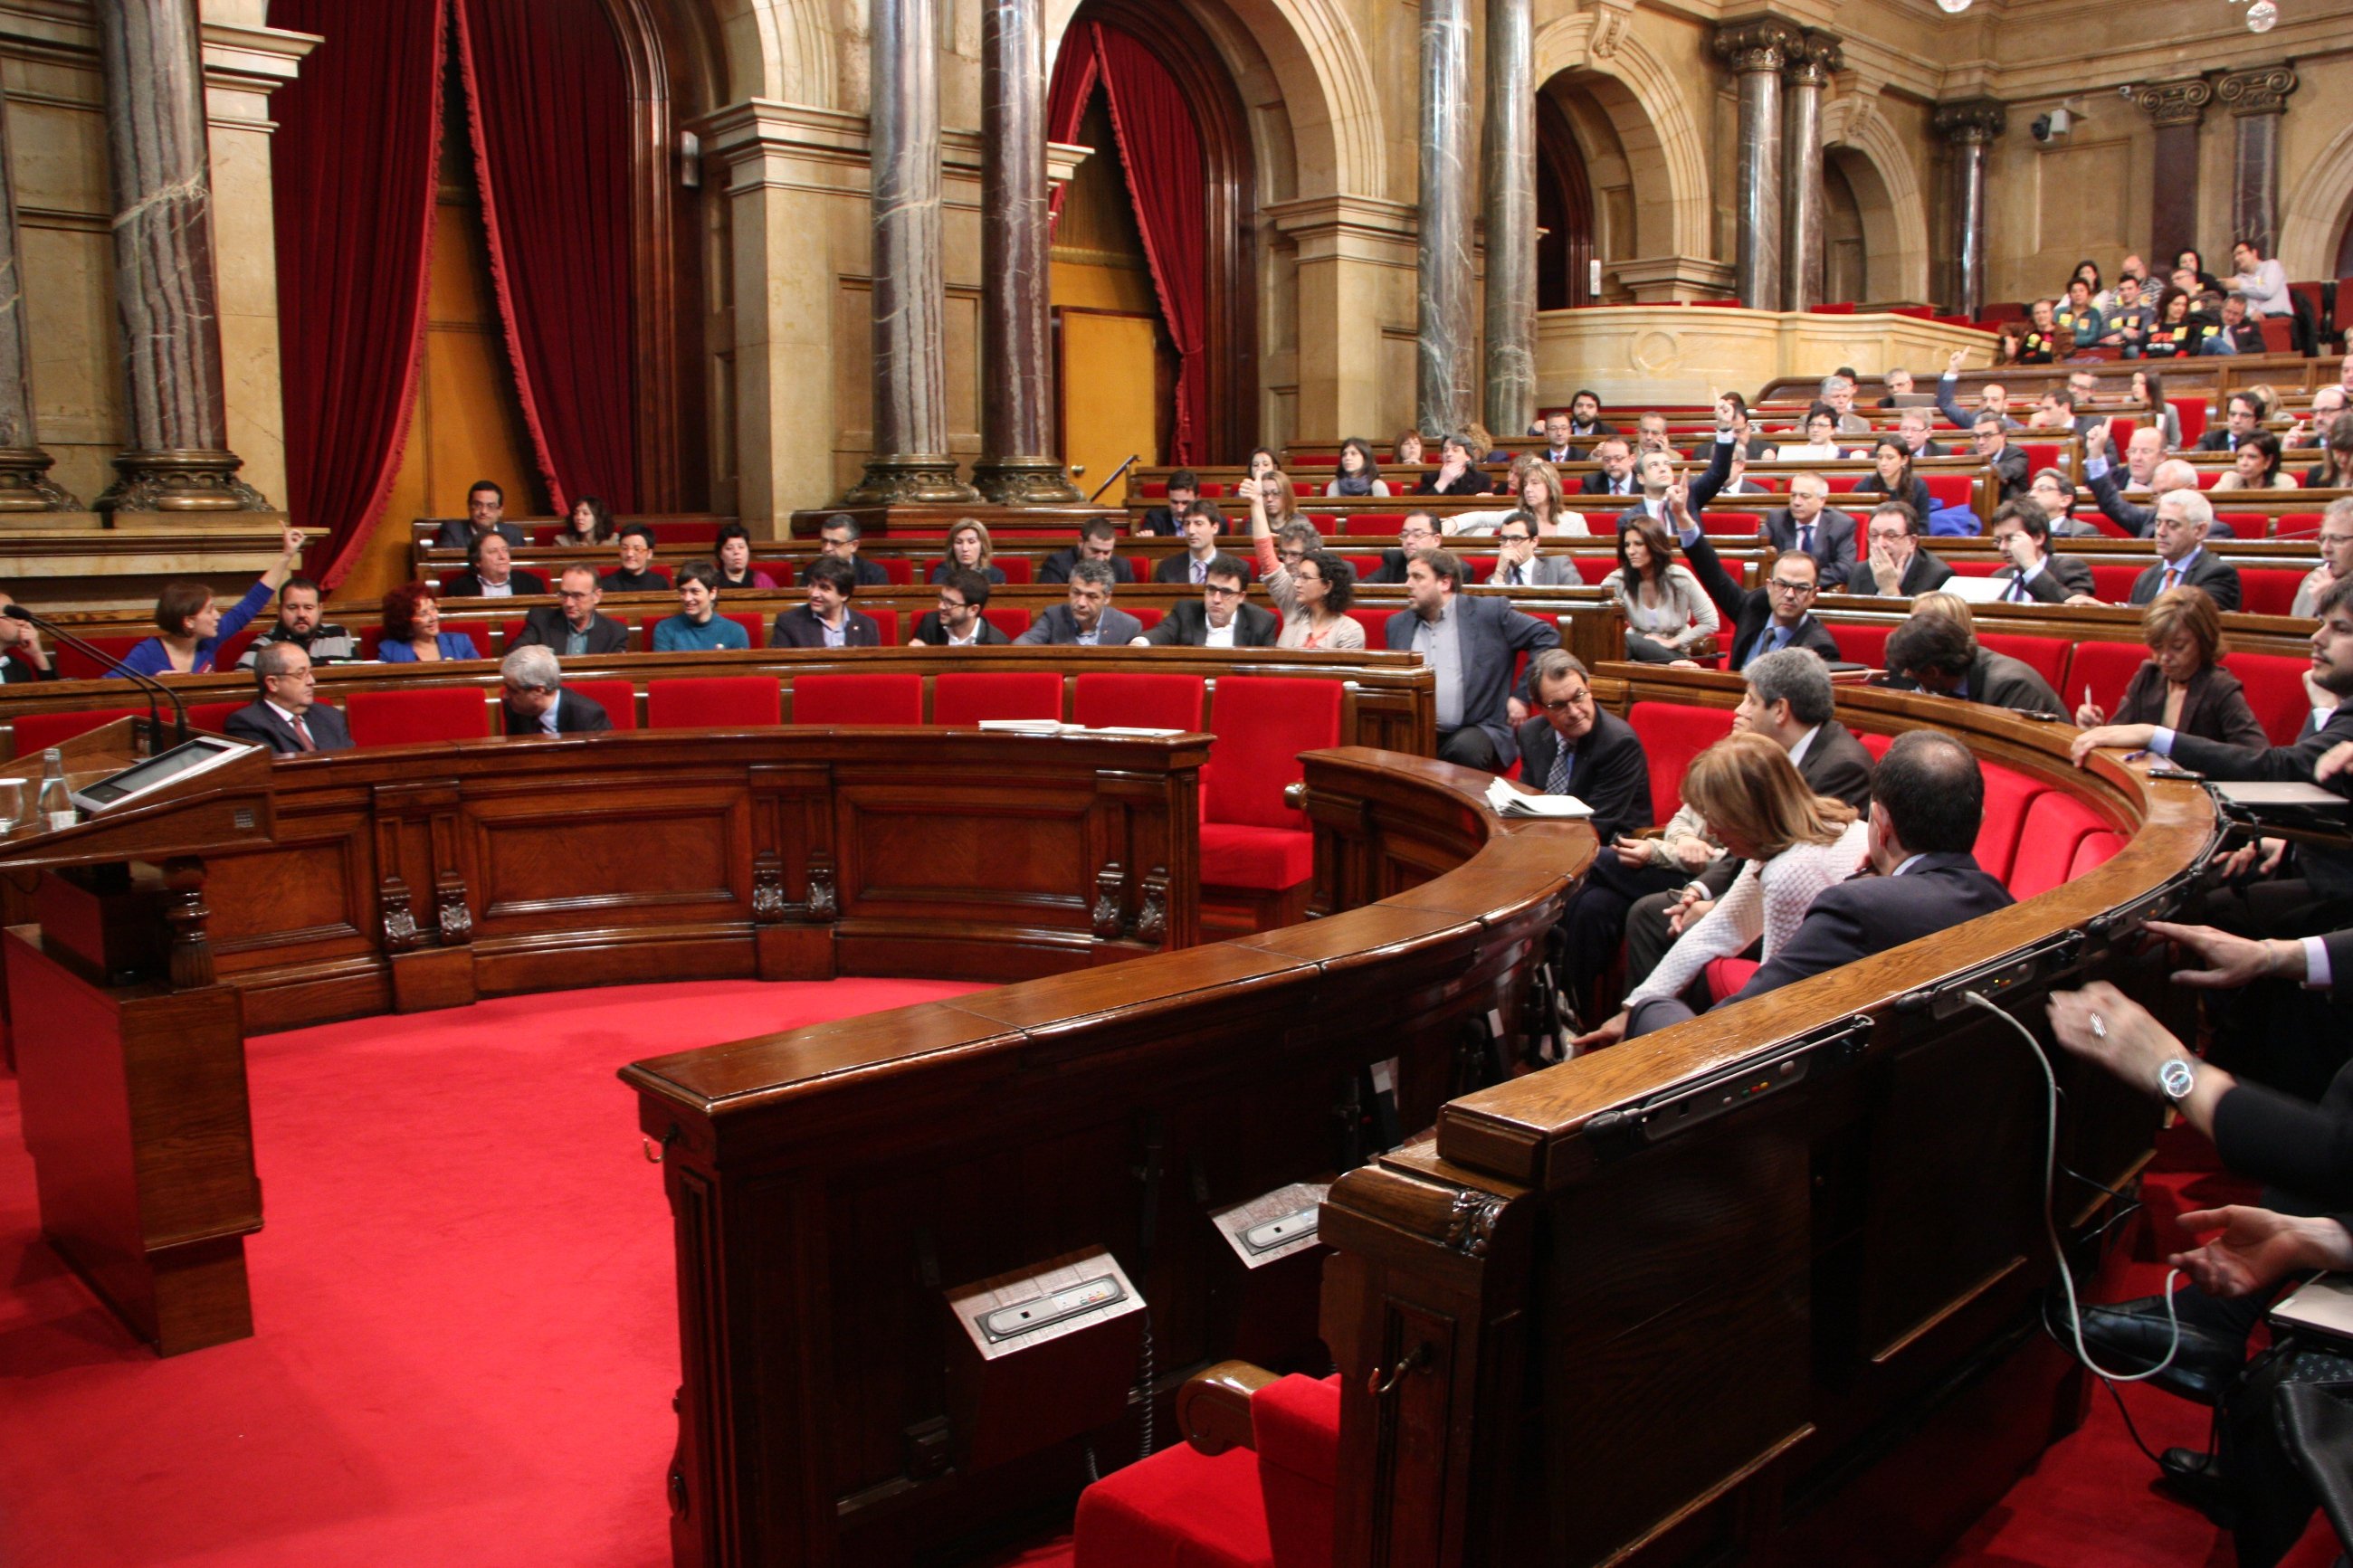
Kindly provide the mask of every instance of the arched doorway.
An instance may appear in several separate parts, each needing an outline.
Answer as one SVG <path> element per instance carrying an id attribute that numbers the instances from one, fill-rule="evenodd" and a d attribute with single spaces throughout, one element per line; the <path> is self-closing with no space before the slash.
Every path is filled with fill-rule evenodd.
<path id="1" fill-rule="evenodd" d="M 1566 115 L 1551 97 L 1540 94 L 1536 100 L 1538 264 L 1538 310 L 1564 309 L 1593 302 L 1599 296 L 1594 271 L 1594 208 L 1584 160 Z"/>
<path id="2" fill-rule="evenodd" d="M 1569 268 L 1580 274 L 1566 302 L 1630 302 L 1632 290 L 1613 273 L 1613 264 L 1639 258 L 1674 254 L 1675 196 L 1664 149 L 1655 124 L 1626 83 L 1589 68 L 1577 68 L 1554 74 L 1539 90 L 1537 123 L 1540 168 L 1549 164 L 1565 233 L 1576 234 L 1577 211 L 1582 207 L 1582 233 L 1570 239 Z M 1550 226 L 1543 212 L 1547 182 L 1539 177 L 1539 223 Z M 1600 288 L 1593 289 L 1591 261 L 1600 262 Z M 1574 258 L 1581 238 L 1585 266 L 1576 267 Z M 1576 199 L 1576 182 L 1583 185 L 1582 202 Z"/>
<path id="3" fill-rule="evenodd" d="M 1826 155 L 1823 165 L 1824 214 L 1821 260 L 1824 276 L 1815 280 L 1812 297 L 1825 302 L 1856 302 L 1877 297 L 1869 290 L 1867 230 L 1855 192 L 1839 159 Z"/>

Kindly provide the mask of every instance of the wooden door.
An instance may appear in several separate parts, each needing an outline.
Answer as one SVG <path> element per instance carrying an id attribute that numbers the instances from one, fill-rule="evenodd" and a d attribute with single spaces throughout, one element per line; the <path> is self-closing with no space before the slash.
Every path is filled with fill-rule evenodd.
<path id="1" fill-rule="evenodd" d="M 1151 314 L 1067 307 L 1057 310 L 1062 453 L 1082 491 L 1091 495 L 1131 455 L 1140 454 L 1139 467 L 1162 461 L 1159 411 L 1165 402 L 1157 318 Z M 1115 501 L 1124 491 L 1124 482 L 1105 497 Z"/>

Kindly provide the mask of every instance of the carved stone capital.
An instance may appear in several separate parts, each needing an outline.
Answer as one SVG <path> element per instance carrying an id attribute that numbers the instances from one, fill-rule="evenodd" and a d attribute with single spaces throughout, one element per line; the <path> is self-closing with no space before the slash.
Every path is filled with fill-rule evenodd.
<path id="1" fill-rule="evenodd" d="M 965 503 L 979 501 L 980 493 L 959 479 L 955 460 L 943 455 L 913 456 L 897 454 L 875 457 L 867 463 L 860 483 L 843 497 L 844 505 L 882 505 L 928 502 Z"/>
<path id="2" fill-rule="evenodd" d="M 1792 54 L 1804 48 L 1805 31 L 1776 16 L 1752 16 L 1721 23 L 1713 40 L 1713 48 L 1735 75 L 1783 71 Z"/>
<path id="3" fill-rule="evenodd" d="M 54 461 L 48 453 L 37 447 L 0 448 L 0 512 L 79 511 L 84 510 L 79 500 L 54 483 L 47 475 Z"/>
<path id="4" fill-rule="evenodd" d="M 2284 113 L 2285 100 L 2300 85 L 2292 66 L 2283 64 L 2225 74 L 2213 86 L 2214 98 L 2239 116 Z"/>
<path id="5" fill-rule="evenodd" d="M 1932 123 L 1938 134 L 1955 142 L 1987 142 L 2001 135 L 2006 131 L 2006 105 L 1988 98 L 1938 106 Z"/>
<path id="6" fill-rule="evenodd" d="M 2149 116 L 2156 127 L 2195 126 L 2201 121 L 2206 106 L 2213 100 L 2214 89 L 2203 78 L 2146 86 L 2137 90 L 2133 100 Z"/>
<path id="7" fill-rule="evenodd" d="M 988 502 L 1009 505 L 1065 504 L 1083 501 L 1086 498 L 1071 481 L 1059 460 L 1050 458 L 1007 457 L 985 459 L 974 466 L 972 478 L 974 487 Z"/>
<path id="8" fill-rule="evenodd" d="M 1833 36 L 1812 29 L 1806 29 L 1799 43 L 1787 52 L 1785 69 L 1791 84 L 1820 88 L 1826 86 L 1831 75 L 1842 68 L 1843 58 L 1841 40 Z"/>
<path id="9" fill-rule="evenodd" d="M 259 492 L 235 477 L 242 460 L 227 451 L 154 450 L 124 452 L 114 459 L 120 478 L 92 503 L 98 512 L 269 511 L 271 505 Z"/>

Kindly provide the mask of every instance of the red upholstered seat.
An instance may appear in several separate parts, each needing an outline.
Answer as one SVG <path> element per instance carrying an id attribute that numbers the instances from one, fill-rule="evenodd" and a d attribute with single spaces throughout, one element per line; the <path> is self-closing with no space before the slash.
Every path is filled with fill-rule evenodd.
<path id="1" fill-rule="evenodd" d="M 1240 1447 L 1210 1458 L 1187 1446 L 1177 1446 L 1106 1476 L 1082 1491 L 1075 1517 L 1072 1568 L 1276 1568 L 1252 1452 Z"/>
<path id="2" fill-rule="evenodd" d="M 1273 891 L 1296 886 L 1313 874 L 1312 837 L 1304 814 L 1285 804 L 1283 791 L 1304 776 L 1300 753 L 1337 745 L 1344 691 L 1340 682 L 1232 676 L 1219 679 L 1211 696 L 1210 728 L 1218 738 L 1203 779 L 1202 884 Z"/>
<path id="3" fill-rule="evenodd" d="M 912 585 L 914 581 L 912 560 L 903 556 L 876 556 L 885 572 L 887 580 L 892 585 Z"/>
<path id="4" fill-rule="evenodd" d="M 1209 821 L 1199 826 L 1200 880 L 1204 886 L 1243 889 L 1276 893 L 1307 881 L 1313 875 L 1313 835 L 1305 831 Z"/>
<path id="5" fill-rule="evenodd" d="M 1857 739 L 1866 751 L 1875 760 L 1883 758 L 1891 747 L 1894 737 L 1886 733 L 1873 731 L 1857 731 Z"/>
<path id="6" fill-rule="evenodd" d="M 877 624 L 879 645 L 885 647 L 895 646 L 900 642 L 899 616 L 896 608 L 869 605 L 860 610 Z"/>
<path id="7" fill-rule="evenodd" d="M 1702 514 L 1703 531 L 1708 534 L 1738 537 L 1753 537 L 1761 530 L 1763 518 L 1761 513 L 1733 510 L 1718 510 L 1711 508 Z"/>
<path id="8" fill-rule="evenodd" d="M 482 738 L 490 733 L 490 706 L 480 688 L 470 685 L 353 692 L 346 700 L 345 713 L 355 746 L 367 747 Z"/>
<path id="9" fill-rule="evenodd" d="M 1733 710 L 1650 701 L 1636 701 L 1630 709 L 1626 717 L 1642 742 L 1649 769 L 1655 824 L 1665 825 L 1682 805 L 1680 784 L 1693 758 L 1732 731 Z"/>
<path id="10" fill-rule="evenodd" d="M 1368 651 L 1388 650 L 1387 623 L 1401 607 L 1356 605 L 1345 612 L 1364 628 Z"/>
<path id="11" fill-rule="evenodd" d="M 2023 661 L 2037 670 L 2056 691 L 2064 689 L 2071 644 L 2063 638 L 1982 631 L 1978 635 L 1980 644 L 1990 650 Z"/>
<path id="12" fill-rule="evenodd" d="M 1350 514 L 1346 531 L 1353 536 L 1363 537 L 1395 533 L 1403 522 L 1405 514 L 1401 512 L 1356 512 Z"/>
<path id="13" fill-rule="evenodd" d="M 820 674 L 802 675 L 792 683 L 792 721 L 798 725 L 922 725 L 922 677 L 911 674 Z"/>
<path id="14" fill-rule="evenodd" d="M 1010 639 L 1017 638 L 1027 631 L 1033 619 L 1031 613 L 1025 609 L 1010 607 L 991 607 L 983 610 L 984 617 Z"/>
<path id="15" fill-rule="evenodd" d="M 1713 1001 L 1720 1003 L 1738 992 L 1762 965 L 1757 961 L 1736 957 L 1713 959 L 1706 966 L 1704 974 L 1709 995 Z"/>
<path id="16" fill-rule="evenodd" d="M 2193 447 L 2207 427 L 2209 420 L 2208 404 L 2202 396 L 2168 397 L 2167 401 L 2176 413 L 2180 433 L 2180 447 L 2184 451 Z"/>
<path id="17" fill-rule="evenodd" d="M 48 647 L 60 678 L 69 679 L 99 679 L 108 674 L 108 667 L 76 649 L 61 644 L 53 644 L 45 638 L 45 646 Z M 142 635 L 90 637 L 81 639 L 118 658 L 125 657 L 132 647 L 145 639 Z"/>
<path id="18" fill-rule="evenodd" d="M 1985 791 L 1983 817 L 1973 853 L 1981 869 L 2007 884 L 2028 809 L 2046 790 L 2042 783 L 2030 775 L 1996 763 L 1983 767 Z"/>
<path id="19" fill-rule="evenodd" d="M 1144 630 L 1148 631 L 1158 626 L 1165 616 L 1166 611 L 1159 606 L 1133 605 L 1125 607 L 1137 620 Z"/>
<path id="20" fill-rule="evenodd" d="M 2293 334 L 2293 321 L 2286 317 L 2270 316 L 2258 319 L 2266 353 L 2274 354 L 2289 354 L 2295 352 Z"/>
<path id="21" fill-rule="evenodd" d="M 1998 557 L 1963 557 L 1947 562 L 1957 576 L 1989 576 L 2008 563 Z"/>
<path id="22" fill-rule="evenodd" d="M 972 725 L 985 719 L 1060 719 L 1062 715 L 1062 677 L 1051 671 L 1019 671 L 1016 672 L 951 672 L 935 677 L 933 692 L 933 723 L 942 725 Z"/>
<path id="23" fill-rule="evenodd" d="M 12 727 L 14 757 L 21 760 L 123 717 L 144 713 L 144 709 L 116 709 L 24 714 L 16 719 Z"/>
<path id="24" fill-rule="evenodd" d="M 1146 499 L 1165 499 L 1167 493 L 1167 486 L 1166 481 L 1154 480 L 1142 482 L 1138 487 L 1138 494 Z"/>
<path id="25" fill-rule="evenodd" d="M 2242 610 L 2247 613 L 2285 616 L 2290 613 L 2297 586 L 2306 574 L 2305 570 L 2281 567 L 2242 567 L 2240 572 L 2242 592 Z M 2249 533 L 2242 531 L 2241 537 L 2250 537 Z"/>
<path id="26" fill-rule="evenodd" d="M 501 622 L 501 646 L 510 650 L 514 648 L 527 624 L 527 617 L 509 617 Z M 754 637 L 754 646 L 759 646 L 765 636 L 764 632 Z"/>
<path id="27" fill-rule="evenodd" d="M 1827 626 L 1841 653 L 1843 661 L 1875 668 L 1883 667 L 1885 644 L 1894 627 L 1888 624 L 1825 622 Z"/>
<path id="28" fill-rule="evenodd" d="M 215 652 L 215 668 L 221 670 L 234 670 L 244 652 L 261 633 L 274 625 L 274 616 L 259 616 L 230 637 L 221 640 Z"/>
<path id="29" fill-rule="evenodd" d="M 1027 584 L 1034 582 L 1033 563 L 1028 556 L 1007 555 L 995 558 L 991 563 L 1003 572 L 1007 584 Z"/>
<path id="30" fill-rule="evenodd" d="M 2263 538 L 2267 532 L 2270 520 L 2267 514 L 2260 512 L 2216 510 L 2213 516 L 2221 530 L 2227 530 L 2227 536 L 2242 540 Z"/>
<path id="31" fill-rule="evenodd" d="M 780 721 L 779 683 L 770 676 L 650 679 L 646 689 L 649 729 L 774 726 Z M 803 698 L 799 694 L 807 682 L 832 679 L 903 679 L 921 683 L 918 677 L 829 677 L 810 674 L 796 681 L 797 710 Z M 838 722 L 845 721 L 798 719 L 799 722 Z"/>
<path id="32" fill-rule="evenodd" d="M 2128 563 L 2094 563 L 2091 565 L 2094 595 L 2105 602 L 2118 605 L 2126 604 L 2134 585 L 2144 567 Z"/>
<path id="33" fill-rule="evenodd" d="M 2087 834 L 2078 845 L 2069 867 L 2068 877 L 2072 880 L 2104 864 L 2123 847 L 2126 840 L 2122 833 L 2103 829 Z"/>
<path id="34" fill-rule="evenodd" d="M 2307 720 L 2311 706 L 2301 678 L 2311 667 L 2308 659 L 2282 655 L 2233 652 L 2225 654 L 2220 663 L 2242 681 L 2248 702 L 2274 744 L 2292 744 Z"/>
<path id="35" fill-rule="evenodd" d="M 227 717 L 248 704 L 241 699 L 232 700 L 190 704 L 188 710 L 188 721 L 191 728 L 219 734 Z"/>
<path id="36" fill-rule="evenodd" d="M 2310 537 L 2317 534 L 2323 514 L 2315 510 L 2277 513 L 2272 520 L 2272 536 L 2276 537 Z"/>
<path id="37" fill-rule="evenodd" d="M 2070 662 L 2067 687 L 2061 695 L 2071 710 L 2083 700 L 2084 687 L 2089 686 L 2092 700 L 2105 714 L 2114 715 L 2129 683 L 2142 664 L 2147 661 L 2147 650 L 2137 643 L 2088 641 L 2076 644 Z"/>
<path id="38" fill-rule="evenodd" d="M 1131 726 L 1200 731 L 1207 684 L 1200 676 L 1083 673 L 1076 677 L 1073 704 L 1073 721 L 1090 727 Z"/>
<path id="39" fill-rule="evenodd" d="M 2069 450 L 2065 444 L 2055 442 L 2020 442 L 2027 456 L 2030 472 L 2046 468 L 2063 468 Z"/>
<path id="40" fill-rule="evenodd" d="M 2070 878 L 2078 847 L 2085 837 L 2107 826 L 2090 806 L 2073 795 L 2050 790 L 2035 798 L 2027 813 L 2007 885 L 2018 900 L 2029 899 L 2064 884 Z"/>
<path id="41" fill-rule="evenodd" d="M 1308 512 L 1301 515 L 1323 536 L 1328 538 L 1335 536 L 1342 531 L 1342 519 L 1335 514 L 1325 512 Z"/>
<path id="42" fill-rule="evenodd" d="M 637 697 L 632 682 L 625 679 L 566 679 L 566 689 L 585 698 L 597 702 L 607 712 L 616 731 L 633 731 L 638 728 Z"/>
<path id="43" fill-rule="evenodd" d="M 2227 467 L 2205 466 L 2197 470 L 2198 488 L 2202 490 L 2211 491 L 2223 473 L 2231 471 Z"/>
<path id="44" fill-rule="evenodd" d="M 1826 481 L 1830 491 L 1833 493 L 1851 493 L 1858 488 L 1863 477 L 1858 474 L 1834 474 L 1828 477 Z"/>

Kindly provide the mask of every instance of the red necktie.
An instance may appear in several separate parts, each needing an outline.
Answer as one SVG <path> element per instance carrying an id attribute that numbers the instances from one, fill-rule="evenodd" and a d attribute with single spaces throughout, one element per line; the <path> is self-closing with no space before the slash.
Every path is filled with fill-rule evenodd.
<path id="1" fill-rule="evenodd" d="M 312 752 L 316 748 L 302 715 L 297 714 L 291 717 L 291 725 L 302 752 Z"/>

